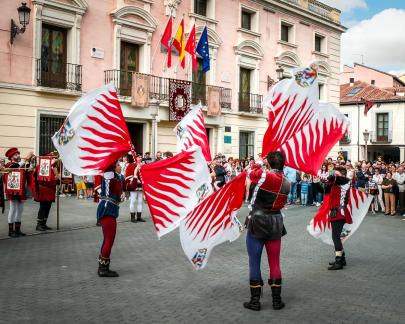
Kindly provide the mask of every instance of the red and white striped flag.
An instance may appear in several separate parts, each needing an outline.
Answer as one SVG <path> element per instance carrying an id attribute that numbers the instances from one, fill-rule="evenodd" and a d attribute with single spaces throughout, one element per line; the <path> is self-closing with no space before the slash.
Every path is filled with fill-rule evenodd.
<path id="1" fill-rule="evenodd" d="M 140 171 L 147 203 L 149 207 L 151 216 L 154 223 L 155 229 L 159 237 L 163 236 L 179 226 L 180 221 L 186 217 L 202 199 L 208 196 L 212 192 L 211 179 L 207 165 L 201 153 L 200 147 L 196 146 L 170 158 L 142 166 Z"/>
<path id="2" fill-rule="evenodd" d="M 353 223 L 344 225 L 341 237 L 342 242 L 346 241 L 358 228 L 364 219 L 367 213 L 373 197 L 354 188 L 350 188 L 350 192 L 348 196 L 348 207 Z M 307 227 L 307 231 L 315 238 L 320 240 L 329 245 L 333 245 L 331 230 L 331 225 L 329 219 L 330 210 L 329 205 L 330 194 L 326 194 L 322 205 L 318 212 Z"/>
<path id="3" fill-rule="evenodd" d="M 177 145 L 177 151 L 180 152 L 188 149 L 194 145 L 201 147 L 202 153 L 206 161 L 211 161 L 211 154 L 206 131 L 203 112 L 200 105 L 191 108 L 187 114 L 177 125 L 174 130 L 178 138 Z"/>
<path id="4" fill-rule="evenodd" d="M 64 167 L 72 173 L 78 175 L 95 175 L 103 173 L 103 170 L 116 161 L 133 148 L 133 147 L 114 85 L 105 85 L 86 94 L 75 103 L 71 109 L 65 121 L 59 130 L 52 138 L 53 144 L 58 151 L 63 162 Z"/>
<path id="5" fill-rule="evenodd" d="M 244 196 L 246 173 L 243 172 L 219 190 L 205 199 L 181 222 L 180 229 L 180 238 L 183 249 L 187 257 L 197 270 L 205 267 L 207 263 L 209 255 L 214 247 L 226 241 L 235 241 L 243 230 L 242 226 L 236 217 L 238 211 L 242 205 Z"/>

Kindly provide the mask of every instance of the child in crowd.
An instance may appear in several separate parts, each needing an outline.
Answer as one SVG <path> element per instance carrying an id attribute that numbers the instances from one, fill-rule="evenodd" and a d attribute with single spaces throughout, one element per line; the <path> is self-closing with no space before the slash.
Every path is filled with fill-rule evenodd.
<path id="1" fill-rule="evenodd" d="M 301 183 L 301 202 L 302 206 L 306 206 L 307 205 L 309 189 L 310 186 L 309 179 L 308 175 L 305 174 Z"/>

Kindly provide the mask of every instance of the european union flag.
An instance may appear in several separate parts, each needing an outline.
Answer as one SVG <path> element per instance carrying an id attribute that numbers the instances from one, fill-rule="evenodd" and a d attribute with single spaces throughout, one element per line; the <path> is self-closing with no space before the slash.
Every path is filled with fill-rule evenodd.
<path id="1" fill-rule="evenodd" d="M 208 38 L 208 34 L 207 27 L 205 27 L 198 43 L 196 50 L 197 53 L 202 57 L 203 61 L 202 68 L 203 72 L 206 72 L 210 70 L 210 58 L 209 53 Z"/>

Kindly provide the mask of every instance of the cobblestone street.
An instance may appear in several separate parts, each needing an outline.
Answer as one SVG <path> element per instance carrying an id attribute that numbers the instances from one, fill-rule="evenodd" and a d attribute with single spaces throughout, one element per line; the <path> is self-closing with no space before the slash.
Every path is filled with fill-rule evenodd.
<path id="1" fill-rule="evenodd" d="M 253 312 L 243 308 L 241 304 L 249 298 L 247 255 L 243 236 L 233 244 L 225 243 L 215 249 L 205 270 L 196 273 L 187 261 L 181 249 L 178 232 L 174 232 L 158 240 L 148 216 L 148 223 L 134 224 L 125 221 L 119 224 L 117 237 L 112 256 L 112 269 L 119 272 L 120 278 L 100 278 L 96 276 L 98 251 L 101 241 L 101 229 L 94 226 L 94 204 L 71 199 L 64 202 L 66 210 L 80 217 L 79 209 L 86 213 L 76 224 L 92 226 L 84 229 L 31 236 L 23 238 L 0 240 L 0 247 L 2 280 L 0 286 L 1 323 L 98 323 L 102 322 L 125 323 L 403 323 L 405 318 L 403 303 L 405 295 L 405 257 L 403 233 L 405 224 L 399 217 L 367 216 L 359 231 L 346 244 L 348 264 L 344 271 L 326 271 L 327 263 L 334 257 L 332 248 L 310 237 L 304 228 L 317 209 L 290 207 L 286 212 L 286 224 L 288 235 L 283 239 L 282 256 L 282 269 L 284 277 L 283 297 L 287 305 L 282 311 L 274 311 L 271 306 L 271 293 L 269 287 L 265 288 L 261 312 Z M 128 220 L 126 206 L 122 209 L 121 220 Z M 266 279 L 268 268 L 263 261 L 263 274 Z M 245 208 L 239 214 L 242 220 L 247 212 Z M 35 208 L 29 203 L 26 207 L 26 212 Z M 70 226 L 65 222 L 65 229 Z"/>

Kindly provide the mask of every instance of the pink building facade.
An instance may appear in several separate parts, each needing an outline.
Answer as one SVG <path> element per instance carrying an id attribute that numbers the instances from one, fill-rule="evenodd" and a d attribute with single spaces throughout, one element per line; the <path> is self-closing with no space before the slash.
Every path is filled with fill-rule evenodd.
<path id="1" fill-rule="evenodd" d="M 19 146 L 23 151 L 32 150 L 41 155 L 52 148 L 48 137 L 58 129 L 60 122 L 80 95 L 107 82 L 113 82 L 119 89 L 122 108 L 137 150 L 143 152 L 154 150 L 175 151 L 176 140 L 172 130 L 176 123 L 168 121 L 167 80 L 171 78 L 193 81 L 193 100 L 205 102 L 208 84 L 221 89 L 221 115 L 206 117 L 207 131 L 212 151 L 243 158 L 261 152 L 261 144 L 267 123 L 262 111 L 262 99 L 272 82 L 277 80 L 276 68 L 282 67 L 284 77 L 288 77 L 293 68 L 317 62 L 320 68 L 320 99 L 339 105 L 340 36 L 346 30 L 340 23 L 340 11 L 313 0 L 270 0 L 266 1 L 204 0 L 33 0 L 26 3 L 31 9 L 31 18 L 24 34 L 19 34 L 10 44 L 10 19 L 18 20 L 17 11 L 20 1 L 11 0 L 2 6 L 3 15 L 0 24 L 0 135 L 0 157 L 10 145 Z M 187 34 L 195 23 L 198 40 L 205 26 L 208 27 L 211 70 L 205 74 L 200 71 L 193 73 L 189 56 L 184 70 L 177 64 L 178 56 L 173 55 L 173 68 L 165 68 L 167 55 L 159 43 L 170 13 L 174 15 L 173 36 L 183 17 Z M 132 107 L 130 103 L 132 73 L 152 74 L 153 107 L 143 108 Z"/>

